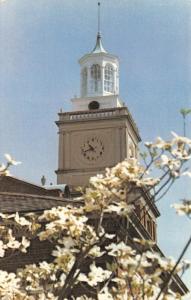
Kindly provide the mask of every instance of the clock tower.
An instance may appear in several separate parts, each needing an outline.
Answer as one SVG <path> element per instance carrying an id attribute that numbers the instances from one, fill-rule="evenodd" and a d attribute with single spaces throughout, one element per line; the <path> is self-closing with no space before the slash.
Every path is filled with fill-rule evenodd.
<path id="1" fill-rule="evenodd" d="M 72 105 L 72 111 L 59 113 L 59 119 L 56 123 L 58 127 L 59 141 L 59 158 L 57 174 L 57 180 L 58 184 L 64 183 L 74 187 L 87 185 L 90 177 L 99 174 L 104 173 L 105 168 L 113 166 L 126 158 L 137 157 L 137 147 L 138 143 L 141 139 L 137 128 L 131 115 L 127 107 L 122 104 L 119 97 L 119 62 L 118 57 L 107 52 L 103 47 L 100 32 L 98 32 L 95 46 L 92 52 L 85 55 L 79 60 L 81 71 L 81 92 L 80 97 L 71 99 Z"/>

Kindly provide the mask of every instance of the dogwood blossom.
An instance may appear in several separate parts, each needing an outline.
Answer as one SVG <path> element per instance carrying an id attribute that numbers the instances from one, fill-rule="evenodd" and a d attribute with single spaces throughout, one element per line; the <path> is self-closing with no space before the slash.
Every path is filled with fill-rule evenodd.
<path id="1" fill-rule="evenodd" d="M 82 272 L 78 278 L 78 282 L 79 281 L 87 282 L 89 286 L 97 286 L 98 283 L 103 282 L 109 278 L 111 276 L 112 272 L 96 266 L 94 262 L 93 264 L 90 265 L 90 271 L 87 275 L 83 273 Z"/>
<path id="2" fill-rule="evenodd" d="M 144 192 L 153 203 L 160 190 L 163 194 L 166 186 L 168 190 L 168 182 L 172 182 L 182 175 L 190 175 L 190 170 L 183 168 L 191 156 L 191 139 L 180 137 L 173 133 L 173 140 L 166 141 L 158 137 L 154 143 L 146 143 L 147 154 L 142 156 L 146 164 L 142 165 L 137 159 L 128 159 L 119 163 L 115 167 L 106 169 L 105 175 L 98 175 L 91 178 L 89 186 L 81 190 L 84 194 L 77 200 L 82 204 L 67 205 L 44 211 L 41 215 L 27 214 L 21 216 L 17 213 L 9 215 L 0 213 L 0 259 L 19 252 L 26 252 L 30 247 L 32 239 L 37 238 L 41 241 L 47 241 L 53 250 L 50 256 L 50 262 L 44 261 L 35 264 L 31 264 L 19 269 L 15 274 L 0 270 L 0 299 L 7 300 L 133 300 L 156 300 L 160 292 L 159 300 L 183 299 L 180 295 L 171 290 L 171 280 L 166 284 L 165 289 L 161 290 L 164 274 L 171 274 L 172 270 L 175 276 L 178 272 L 182 273 L 191 266 L 189 262 L 180 262 L 175 270 L 176 263 L 173 259 L 164 257 L 157 249 L 155 239 L 151 240 L 140 238 L 132 238 L 128 230 L 130 222 L 137 204 L 141 203 L 140 209 L 148 209 L 148 204 L 142 204 Z M 180 204 L 173 205 L 178 213 L 190 216 L 191 210 L 190 200 L 185 200 Z M 0 175 L 5 175 L 11 165 L 19 164 L 7 154 L 8 165 L 0 165 Z"/>
<path id="3" fill-rule="evenodd" d="M 182 215 L 186 215 L 190 216 L 191 214 L 191 200 L 183 200 L 182 203 L 173 204 L 172 207 L 174 207 L 177 213 L 177 214 Z"/>
<path id="4" fill-rule="evenodd" d="M 15 166 L 19 164 L 21 164 L 21 162 L 17 161 L 16 160 L 12 158 L 10 154 L 5 154 L 5 157 L 10 165 L 15 165 Z"/>

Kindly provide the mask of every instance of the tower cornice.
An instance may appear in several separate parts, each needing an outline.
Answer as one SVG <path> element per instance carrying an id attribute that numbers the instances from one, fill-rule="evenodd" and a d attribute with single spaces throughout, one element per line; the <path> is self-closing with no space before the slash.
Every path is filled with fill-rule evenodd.
<path id="1" fill-rule="evenodd" d="M 118 56 L 108 53 L 104 53 L 102 52 L 100 53 L 90 53 L 86 54 L 82 57 L 79 59 L 79 63 L 80 65 L 89 60 L 92 60 L 94 58 L 100 58 L 108 60 L 109 58 L 109 60 L 113 60 L 114 62 L 118 62 L 119 60 Z"/>

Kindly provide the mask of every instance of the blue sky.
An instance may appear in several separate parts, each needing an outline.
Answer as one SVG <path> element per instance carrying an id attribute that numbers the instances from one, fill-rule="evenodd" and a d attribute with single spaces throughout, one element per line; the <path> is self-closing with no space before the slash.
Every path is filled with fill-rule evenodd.
<path id="1" fill-rule="evenodd" d="M 11 170 L 14 175 L 24 179 L 39 183 L 43 173 L 46 177 L 48 182 L 57 182 L 54 172 L 57 168 L 57 129 L 55 123 L 59 109 L 70 110 L 70 99 L 75 95 L 79 95 L 79 72 L 78 59 L 94 48 L 97 28 L 97 0 L 40 0 L 36 1 L 26 0 L 7 0 L 0 3 L 0 157 L 2 162 L 4 153 L 10 153 L 23 164 Z M 139 128 L 143 141 L 153 140 L 157 135 L 168 139 L 171 130 L 182 134 L 182 120 L 179 111 L 182 107 L 191 107 L 191 0 L 102 0 L 101 23 L 101 30 L 105 49 L 110 52 L 119 56 L 120 60 L 120 94 L 122 99 L 128 106 Z M 177 219 L 169 204 L 175 202 L 180 198 L 189 197 L 191 190 L 189 181 L 181 180 L 159 205 L 162 216 L 159 221 L 159 244 L 167 255 L 177 256 L 181 249 L 190 231 L 190 222 L 183 218 Z M 190 136 L 191 122 L 191 116 L 187 123 L 187 131 Z M 191 251 L 186 255 L 191 258 Z"/>

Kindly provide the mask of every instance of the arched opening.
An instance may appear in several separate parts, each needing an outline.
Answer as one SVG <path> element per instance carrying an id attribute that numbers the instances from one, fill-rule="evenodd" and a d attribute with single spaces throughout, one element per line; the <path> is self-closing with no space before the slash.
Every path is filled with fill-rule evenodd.
<path id="1" fill-rule="evenodd" d="M 93 64 L 91 67 L 91 92 L 93 93 L 100 92 L 101 86 L 101 69 L 100 65 L 96 64 Z"/>
<path id="2" fill-rule="evenodd" d="M 130 142 L 129 149 L 129 158 L 135 158 L 135 150 L 134 146 L 132 142 Z"/>
<path id="3" fill-rule="evenodd" d="M 114 70 L 112 65 L 110 64 L 106 64 L 104 72 L 104 91 L 112 93 L 114 92 Z"/>
<path id="4" fill-rule="evenodd" d="M 88 106 L 89 110 L 99 109 L 100 105 L 99 102 L 95 101 L 91 101 L 93 102 L 90 102 Z"/>
<path id="5" fill-rule="evenodd" d="M 81 74 L 82 78 L 82 96 L 86 96 L 87 94 L 87 68 L 85 67 L 82 71 L 82 76 Z"/>

